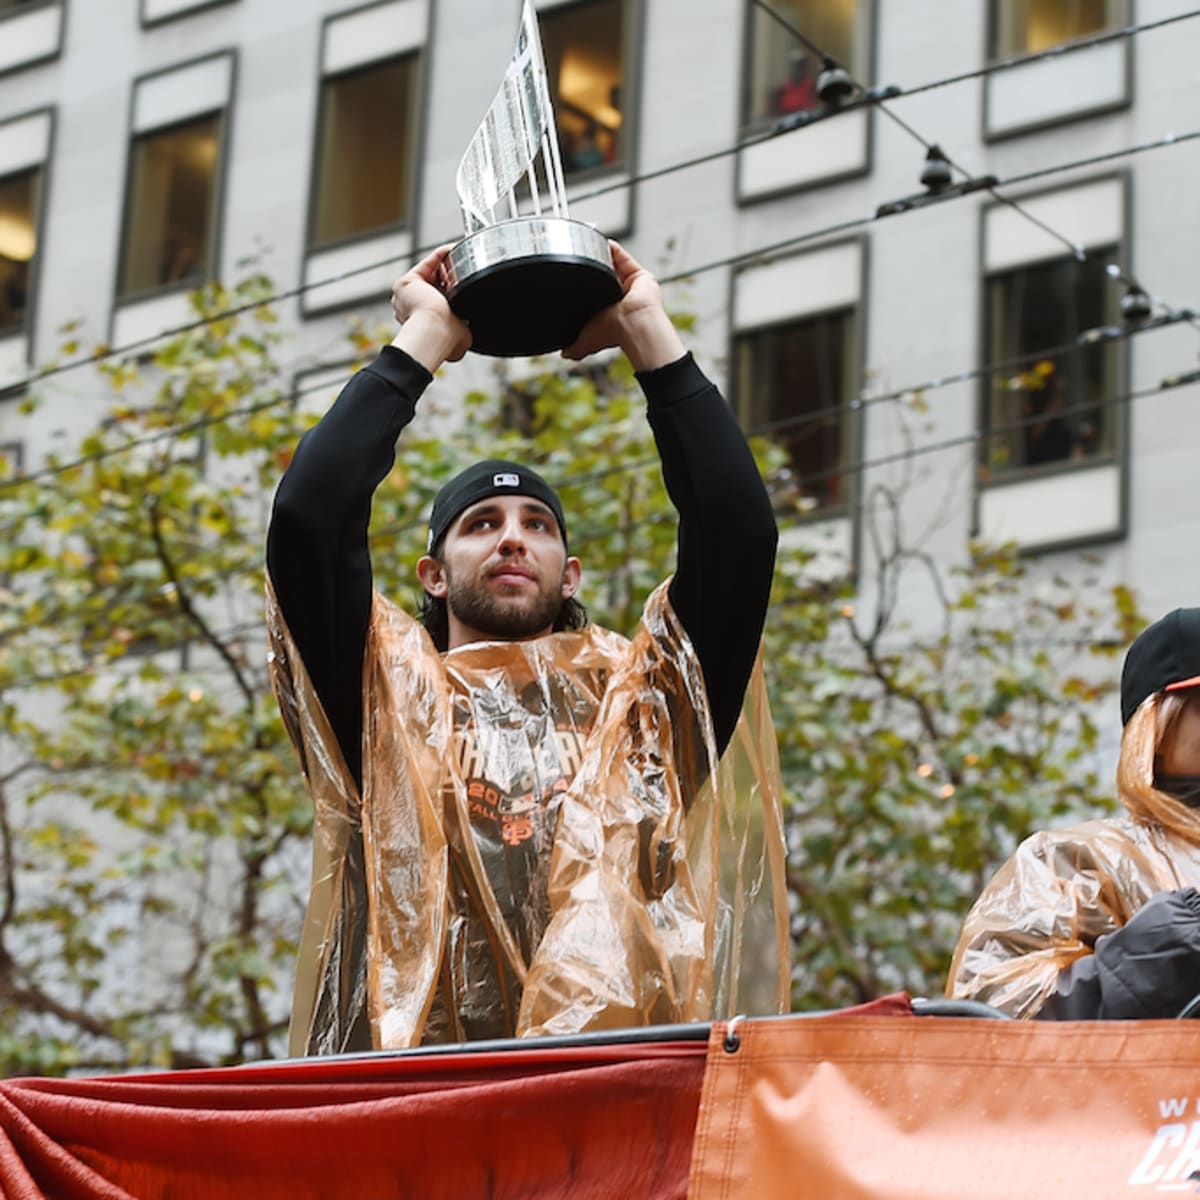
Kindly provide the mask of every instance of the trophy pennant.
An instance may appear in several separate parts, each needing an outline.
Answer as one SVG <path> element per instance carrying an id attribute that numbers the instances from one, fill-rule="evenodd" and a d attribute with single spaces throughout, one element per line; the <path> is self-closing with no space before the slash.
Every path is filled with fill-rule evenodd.
<path id="1" fill-rule="evenodd" d="M 467 147 L 456 174 L 456 187 L 464 219 L 465 237 L 453 246 L 440 266 L 440 281 L 453 311 L 471 327 L 473 353 L 510 357 L 545 353 L 571 345 L 589 318 L 622 296 L 607 238 L 593 226 L 569 218 L 565 184 L 547 74 L 537 23 L 530 0 L 524 0 L 515 50 L 496 96 Z M 527 180 L 532 212 L 522 214 L 516 193 L 522 179 Z M 544 201 L 541 184 L 549 191 Z"/>
<path id="2" fill-rule="evenodd" d="M 567 217 L 567 204 L 556 130 L 537 21 L 529 0 L 524 1 L 515 51 L 496 96 L 468 146 L 456 173 L 456 185 L 467 233 L 495 224 L 497 205 L 506 206 L 505 218 L 518 216 L 515 190 L 523 176 L 527 176 L 535 215 L 543 211 L 534 165 L 540 151 L 543 156 L 545 178 L 550 195 L 550 208 L 555 216 Z"/>

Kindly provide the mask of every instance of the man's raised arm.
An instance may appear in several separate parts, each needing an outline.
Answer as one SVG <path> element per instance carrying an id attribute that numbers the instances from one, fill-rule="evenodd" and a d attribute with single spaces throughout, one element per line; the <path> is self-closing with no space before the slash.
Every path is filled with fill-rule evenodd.
<path id="1" fill-rule="evenodd" d="M 433 282 L 447 247 L 441 247 L 415 266 L 393 289 L 393 307 L 402 328 L 377 359 L 349 381 L 328 413 L 302 439 L 276 493 L 267 539 L 267 567 L 284 617 L 356 781 L 360 781 L 362 658 L 371 605 L 372 576 L 367 537 L 372 493 L 394 464 L 396 439 L 415 414 L 416 403 L 442 362 L 460 359 L 470 344 L 469 330 L 452 312 Z"/>
<path id="2" fill-rule="evenodd" d="M 629 358 L 648 400 L 648 415 L 661 458 L 665 484 L 679 515 L 677 569 L 669 591 L 671 603 L 694 645 L 704 675 L 718 749 L 723 752 L 736 724 L 761 636 L 769 598 L 778 535 L 772 506 L 746 441 L 724 398 L 693 361 L 666 313 L 657 281 L 617 244 L 613 243 L 614 262 L 624 290 L 624 298 L 594 318 L 564 355 L 575 360 L 608 346 L 619 346 Z"/>

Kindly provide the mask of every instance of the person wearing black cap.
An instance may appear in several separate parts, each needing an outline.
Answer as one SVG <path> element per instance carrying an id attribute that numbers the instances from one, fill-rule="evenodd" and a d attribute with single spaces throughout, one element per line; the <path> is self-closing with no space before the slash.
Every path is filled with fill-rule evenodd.
<path id="1" fill-rule="evenodd" d="M 316 806 L 313 888 L 293 1007 L 292 1053 L 310 1053 L 706 1018 L 717 994 L 732 999 L 739 985 L 726 884 L 758 859 L 768 876 L 778 963 L 771 1008 L 787 1003 L 786 917 L 777 790 L 763 774 L 778 770 L 762 719 L 725 757 L 749 691 L 769 595 L 777 536 L 772 506 L 744 438 L 726 403 L 682 346 L 653 277 L 613 242 L 624 298 L 591 320 L 563 356 L 577 360 L 610 346 L 626 352 L 646 396 L 667 490 L 679 513 L 676 572 L 650 599 L 632 641 L 590 624 L 576 598 L 583 567 L 569 551 L 569 522 L 554 488 L 524 464 L 488 458 L 450 479 L 433 501 L 426 554 L 417 565 L 425 603 L 418 623 L 374 592 L 366 533 L 373 492 L 394 462 L 395 444 L 437 368 L 464 355 L 471 337 L 436 285 L 445 246 L 412 268 L 392 292 L 399 330 L 391 346 L 350 381 L 323 420 L 303 438 L 276 495 L 267 542 L 268 617 L 275 689 Z M 740 834 L 744 862 L 724 873 L 729 826 L 711 806 L 729 804 L 728 760 L 754 746 L 760 813 Z"/>
<path id="2" fill-rule="evenodd" d="M 1058 1020 L 1172 1018 L 1190 1009 L 1200 995 L 1200 716 L 1200 608 L 1180 608 L 1146 628 L 1131 645 L 1123 667 L 1120 696 L 1123 731 L 1117 771 L 1118 794 L 1128 812 L 1120 816 L 1033 834 L 997 873 L 969 912 L 951 965 L 947 995 L 982 1001 L 1016 1016 Z"/>

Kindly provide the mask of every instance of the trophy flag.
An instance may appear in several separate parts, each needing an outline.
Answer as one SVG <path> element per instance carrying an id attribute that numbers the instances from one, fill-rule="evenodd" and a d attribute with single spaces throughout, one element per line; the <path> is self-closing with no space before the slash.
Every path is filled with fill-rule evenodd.
<path id="1" fill-rule="evenodd" d="M 516 47 L 497 94 L 465 152 L 456 174 L 456 188 L 462 209 L 466 236 L 453 247 L 442 268 L 442 283 L 453 310 L 471 326 L 473 351 L 496 356 L 533 355 L 569 346 L 589 318 L 622 295 L 606 238 L 593 227 L 570 219 L 548 79 L 536 18 L 529 0 L 524 0 Z M 522 215 L 517 193 L 522 181 L 527 181 L 531 212 Z M 544 209 L 538 169 L 539 156 L 548 197 Z"/>
<path id="2" fill-rule="evenodd" d="M 567 218 L 567 203 L 555 123 L 537 24 L 529 3 L 525 0 L 516 48 L 497 95 L 466 150 L 455 177 L 467 233 L 496 223 L 496 206 L 506 201 L 510 218 L 518 215 L 514 192 L 523 176 L 527 176 L 535 215 L 541 213 L 541 200 L 534 163 L 540 150 L 553 215 Z"/>

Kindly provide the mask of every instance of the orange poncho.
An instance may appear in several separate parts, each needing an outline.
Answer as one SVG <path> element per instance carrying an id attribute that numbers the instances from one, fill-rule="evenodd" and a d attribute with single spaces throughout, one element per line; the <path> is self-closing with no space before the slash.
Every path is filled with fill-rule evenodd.
<path id="1" fill-rule="evenodd" d="M 1117 789 L 1129 815 L 1087 822 L 1073 827 L 1039 832 L 1027 839 L 991 880 L 967 916 L 950 969 L 946 995 L 982 1001 L 1018 1017 L 1034 1017 L 1055 991 L 1060 971 L 1091 952 L 1098 938 L 1121 927 L 1156 893 L 1200 884 L 1200 814 L 1153 787 L 1159 695 L 1148 699 L 1131 717 L 1123 733 Z"/>
<path id="2" fill-rule="evenodd" d="M 274 688 L 315 805 L 313 884 L 299 958 L 289 1048 L 296 1054 L 699 1020 L 741 1011 L 781 1012 L 789 1000 L 788 924 L 777 756 L 760 670 L 756 667 L 737 730 L 718 765 L 699 663 L 661 587 L 651 596 L 633 641 L 595 626 L 523 642 L 479 642 L 439 656 L 423 627 L 376 594 L 364 657 L 363 787 L 360 798 L 268 584 L 267 611 Z"/>

